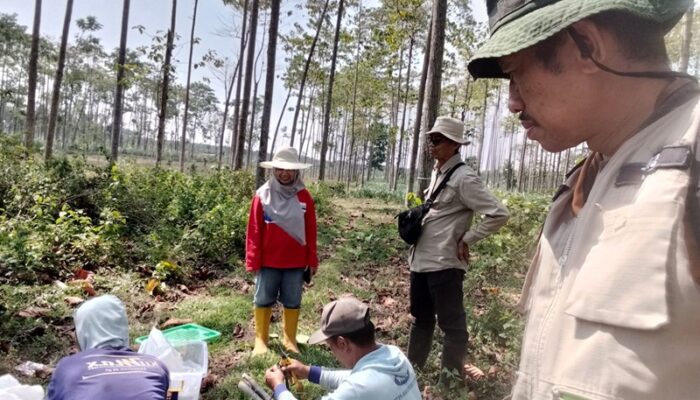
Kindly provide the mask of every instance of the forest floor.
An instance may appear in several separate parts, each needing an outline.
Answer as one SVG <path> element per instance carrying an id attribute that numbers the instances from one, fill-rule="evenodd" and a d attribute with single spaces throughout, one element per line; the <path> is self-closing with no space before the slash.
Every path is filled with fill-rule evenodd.
<path id="1" fill-rule="evenodd" d="M 325 303 L 347 294 L 352 294 L 369 303 L 380 342 L 394 344 L 406 351 L 410 323 L 408 287 L 407 247 L 396 235 L 394 215 L 404 206 L 388 199 L 346 196 L 332 199 L 332 211 L 319 219 L 319 253 L 321 263 L 318 274 L 305 290 L 298 333 L 309 335 L 317 329 L 321 310 Z M 93 287 L 98 294 L 112 293 L 124 300 L 130 317 L 132 339 L 147 334 L 152 326 L 162 327 L 173 319 L 188 320 L 222 332 L 221 339 L 209 345 L 209 374 L 203 383 L 202 399 L 245 399 L 236 386 L 245 371 L 262 383 L 265 369 L 280 360 L 274 351 L 263 357 L 250 357 L 254 335 L 252 313 L 253 276 L 240 267 L 232 271 L 198 271 L 200 276 L 190 284 L 173 286 L 156 297 L 144 291 L 144 279 L 137 273 L 100 269 L 94 275 Z M 478 246 L 472 251 L 473 266 L 465 279 L 465 306 L 468 312 L 470 335 L 470 360 L 486 373 L 485 379 L 470 383 L 468 389 L 449 388 L 441 391 L 430 388 L 438 380 L 442 334 L 437 329 L 430 358 L 424 370 L 419 372 L 419 387 L 433 399 L 501 399 L 508 393 L 518 356 L 521 327 L 520 320 L 513 310 L 523 278 L 523 265 L 509 265 L 507 257 L 486 255 L 491 245 L 485 245 L 482 256 Z M 35 318 L 39 321 L 30 332 L 17 332 L 18 338 L 0 338 L 0 375 L 6 373 L 18 374 L 14 367 L 26 361 L 40 362 L 53 367 L 62 356 L 77 351 L 72 324 L 72 311 L 84 293 L 80 285 L 55 283 L 51 285 L 0 286 L 0 316 L 12 319 Z M 301 345 L 301 361 L 318 365 L 338 366 L 324 346 Z M 324 392 L 313 384 L 306 384 L 303 393 L 296 393 L 302 399 L 318 398 Z M 281 310 L 275 308 L 271 333 L 279 333 Z M 21 377 L 24 382 L 46 384 L 49 377 L 45 374 L 32 378 Z M 271 339 L 272 349 L 280 347 L 279 339 Z M 19 313 L 3 315 L 6 311 L 21 309 Z M 29 335 L 33 340 L 17 339 Z"/>

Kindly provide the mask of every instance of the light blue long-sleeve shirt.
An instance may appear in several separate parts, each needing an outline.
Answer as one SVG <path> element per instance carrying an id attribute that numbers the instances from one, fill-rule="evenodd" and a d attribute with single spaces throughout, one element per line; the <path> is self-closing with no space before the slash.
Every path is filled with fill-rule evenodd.
<path id="1" fill-rule="evenodd" d="M 418 386 L 415 372 L 409 361 L 399 348 L 391 345 L 380 345 L 379 348 L 367 354 L 359 360 L 351 370 L 335 370 L 312 367 L 309 380 L 332 392 L 322 397 L 323 400 L 420 400 L 421 396 Z M 282 384 L 275 388 L 275 399 L 280 400 L 297 400 Z"/>

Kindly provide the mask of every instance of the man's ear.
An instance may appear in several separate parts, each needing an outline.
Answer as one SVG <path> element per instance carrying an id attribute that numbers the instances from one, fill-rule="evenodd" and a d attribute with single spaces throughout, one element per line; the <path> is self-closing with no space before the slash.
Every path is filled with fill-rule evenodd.
<path id="1" fill-rule="evenodd" d="M 610 34 L 601 30 L 599 26 L 589 19 L 585 19 L 572 24 L 569 28 L 569 33 L 578 49 L 578 55 L 581 66 L 583 72 L 597 72 L 601 69 L 591 60 L 593 59 L 599 63 L 606 64 L 609 60 L 607 59 L 611 53 L 609 47 L 612 43 Z"/>
<path id="2" fill-rule="evenodd" d="M 347 352 L 350 348 L 350 341 L 346 338 L 342 336 L 338 336 L 336 339 L 336 343 L 335 343 L 340 350 L 344 352 Z"/>

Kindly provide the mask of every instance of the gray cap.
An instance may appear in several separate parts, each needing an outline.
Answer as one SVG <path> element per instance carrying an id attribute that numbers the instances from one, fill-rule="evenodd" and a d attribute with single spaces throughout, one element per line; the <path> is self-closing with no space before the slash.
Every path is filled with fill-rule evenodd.
<path id="1" fill-rule="evenodd" d="M 321 319 L 321 328 L 312 334 L 309 340 L 309 344 L 317 344 L 326 341 L 328 338 L 357 331 L 365 327 L 370 324 L 369 308 L 366 304 L 353 297 L 345 297 L 334 301 L 324 306 Z"/>

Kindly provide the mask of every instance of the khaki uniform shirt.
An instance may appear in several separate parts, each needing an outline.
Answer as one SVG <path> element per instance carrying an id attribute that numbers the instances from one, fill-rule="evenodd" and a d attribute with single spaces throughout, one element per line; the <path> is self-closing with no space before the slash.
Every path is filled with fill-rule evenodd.
<path id="1" fill-rule="evenodd" d="M 700 101 L 695 97 L 649 125 L 624 143 L 598 174 L 584 206 L 576 218 L 571 211 L 571 191 L 563 194 L 554 203 L 545 224 L 537 253 L 526 278 L 521 304 L 527 315 L 520 365 L 512 395 L 513 400 L 575 399 L 688 400 L 700 398 L 700 286 L 693 281 L 691 272 L 700 262 L 697 246 L 690 230 L 685 203 L 690 180 L 688 168 L 664 168 L 649 172 L 641 183 L 615 185 L 621 166 L 634 162 L 646 163 L 667 144 L 689 144 L 693 149 L 700 122 Z M 576 173 L 567 180 L 571 188 L 577 178 Z"/>
<path id="2" fill-rule="evenodd" d="M 475 172 L 464 164 L 454 171 L 446 185 L 440 193 L 423 221 L 421 236 L 416 245 L 412 246 L 409 260 L 411 272 L 428 272 L 456 268 L 466 270 L 466 264 L 458 259 L 458 242 L 463 241 L 470 246 L 479 240 L 495 232 L 508 221 L 508 212 L 504 205 L 490 193 L 486 189 Z M 461 161 L 460 155 L 456 154 L 439 169 L 434 169 L 431 178 L 431 182 L 426 194 L 427 199 L 444 178 L 447 172 Z M 471 228 L 474 212 L 484 215 L 484 219 Z"/>

